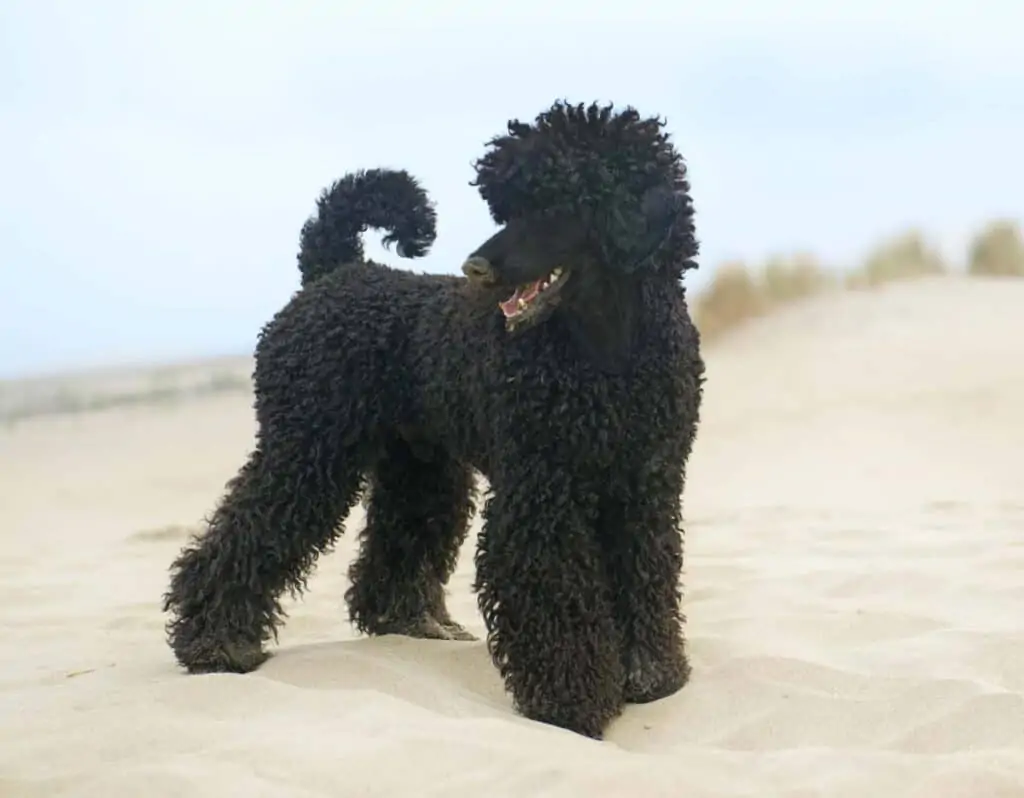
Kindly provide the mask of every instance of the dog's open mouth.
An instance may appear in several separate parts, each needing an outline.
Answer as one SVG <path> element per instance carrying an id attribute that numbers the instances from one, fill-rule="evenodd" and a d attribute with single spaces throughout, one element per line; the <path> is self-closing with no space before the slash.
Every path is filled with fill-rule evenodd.
<path id="1" fill-rule="evenodd" d="M 548 276 L 538 280 L 518 286 L 512 296 L 498 304 L 506 319 L 506 323 L 510 328 L 536 315 L 548 300 L 552 299 L 567 277 L 568 272 L 561 267 L 556 267 Z"/>

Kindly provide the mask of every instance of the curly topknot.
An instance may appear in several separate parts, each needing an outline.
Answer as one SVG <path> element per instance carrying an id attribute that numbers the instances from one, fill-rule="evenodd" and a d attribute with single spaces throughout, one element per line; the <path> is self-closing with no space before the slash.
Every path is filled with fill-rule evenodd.
<path id="1" fill-rule="evenodd" d="M 622 261 L 622 268 L 632 270 L 665 241 L 648 242 L 648 251 L 638 256 L 644 246 L 631 247 L 623 242 L 627 230 L 634 238 L 649 217 L 651 201 L 664 205 L 666 195 L 674 195 L 672 213 L 679 221 L 670 233 L 673 246 L 661 248 L 672 253 L 672 267 L 681 270 L 693 268 L 698 249 L 694 235 L 693 210 L 685 162 L 671 142 L 661 117 L 643 118 L 632 106 L 615 113 L 613 105 L 556 102 L 529 124 L 513 119 L 507 124 L 508 134 L 490 139 L 487 153 L 476 162 L 477 178 L 472 182 L 488 205 L 492 218 L 500 225 L 522 215 L 556 216 L 565 214 L 585 217 L 607 233 L 606 249 L 612 260 Z"/>

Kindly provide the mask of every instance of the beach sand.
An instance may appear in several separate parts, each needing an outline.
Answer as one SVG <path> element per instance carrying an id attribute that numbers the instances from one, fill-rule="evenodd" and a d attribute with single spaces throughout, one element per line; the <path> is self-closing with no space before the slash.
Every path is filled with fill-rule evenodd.
<path id="1" fill-rule="evenodd" d="M 0 429 L 0 795 L 106 798 L 460 796 L 792 796 L 1022 798 L 1024 787 L 1024 282 L 937 278 L 807 302 L 743 328 L 706 351 L 708 373 L 703 418 L 685 492 L 687 634 L 694 675 L 683 692 L 654 704 L 628 707 L 601 743 L 516 717 L 483 644 L 357 637 L 347 622 L 342 596 L 362 511 L 358 507 L 335 551 L 322 558 L 304 599 L 292 603 L 274 656 L 253 675 L 185 676 L 165 643 L 160 605 L 171 561 L 249 452 L 254 428 L 250 397 L 241 392 L 27 419 Z M 473 536 L 450 586 L 452 614 L 480 636 L 483 630 L 471 586 Z"/>

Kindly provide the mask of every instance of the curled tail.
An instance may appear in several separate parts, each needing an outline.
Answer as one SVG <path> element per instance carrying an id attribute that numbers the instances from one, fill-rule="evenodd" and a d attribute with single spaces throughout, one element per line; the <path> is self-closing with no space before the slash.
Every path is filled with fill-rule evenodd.
<path id="1" fill-rule="evenodd" d="M 364 256 L 361 234 L 371 227 L 387 231 L 383 239 L 385 247 L 395 243 L 398 256 L 409 258 L 421 257 L 428 251 L 436 236 L 436 213 L 426 192 L 410 174 L 403 170 L 373 169 L 349 173 L 322 191 L 317 201 L 317 212 L 306 221 L 301 230 L 298 263 L 303 286 L 349 263 L 362 261 Z"/>

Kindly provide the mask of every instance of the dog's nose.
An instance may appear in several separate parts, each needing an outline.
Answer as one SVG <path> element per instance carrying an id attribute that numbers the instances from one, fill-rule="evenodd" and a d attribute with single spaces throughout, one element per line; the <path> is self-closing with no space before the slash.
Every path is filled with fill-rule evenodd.
<path id="1" fill-rule="evenodd" d="M 471 280 L 486 284 L 490 284 L 496 282 L 497 276 L 494 269 L 488 260 L 482 257 L 476 256 L 472 256 L 462 265 L 462 270 L 465 276 Z"/>

